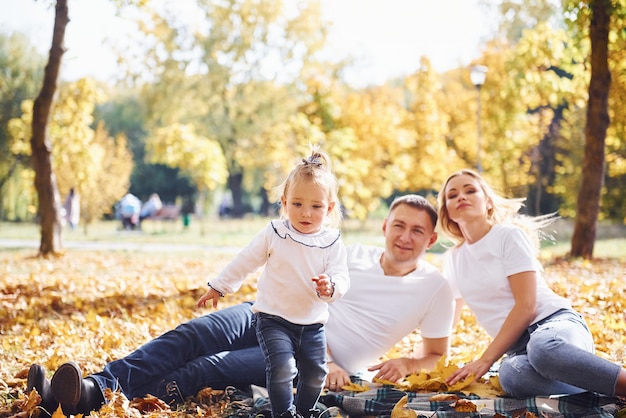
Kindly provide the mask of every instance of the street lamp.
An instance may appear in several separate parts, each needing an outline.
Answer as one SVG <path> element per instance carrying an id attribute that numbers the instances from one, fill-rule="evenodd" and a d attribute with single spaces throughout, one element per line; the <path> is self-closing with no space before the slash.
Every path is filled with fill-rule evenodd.
<path id="1" fill-rule="evenodd" d="M 482 172 L 481 160 L 482 146 L 481 144 L 482 140 L 481 127 L 481 105 L 480 90 L 485 81 L 486 75 L 488 68 L 485 66 L 480 65 L 476 65 L 471 67 L 470 72 L 470 77 L 471 81 L 477 89 L 477 126 L 478 130 L 477 145 L 477 170 L 479 173 Z"/>

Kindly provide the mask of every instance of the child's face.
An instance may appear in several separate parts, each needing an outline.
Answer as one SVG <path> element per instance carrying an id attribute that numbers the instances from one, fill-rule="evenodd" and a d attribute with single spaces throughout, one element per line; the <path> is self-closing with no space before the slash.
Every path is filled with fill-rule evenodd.
<path id="1" fill-rule="evenodd" d="M 293 227 L 299 232 L 305 234 L 317 233 L 321 228 L 324 220 L 328 213 L 333 209 L 335 202 L 329 202 L 329 194 L 327 189 L 309 180 L 301 180 L 292 184 L 289 189 L 287 195 L 281 198 L 283 209 Z"/>

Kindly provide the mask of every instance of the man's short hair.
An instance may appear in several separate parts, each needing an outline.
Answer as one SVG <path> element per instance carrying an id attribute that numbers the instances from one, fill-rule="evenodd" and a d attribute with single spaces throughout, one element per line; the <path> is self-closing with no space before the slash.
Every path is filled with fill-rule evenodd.
<path id="1" fill-rule="evenodd" d="M 438 213 L 435 207 L 424 197 L 420 195 L 414 194 L 406 194 L 408 195 L 397 196 L 392 202 L 389 209 L 390 214 L 394 209 L 400 205 L 405 204 L 414 208 L 425 211 L 430 217 L 432 222 L 433 228 L 437 225 L 438 217 Z"/>

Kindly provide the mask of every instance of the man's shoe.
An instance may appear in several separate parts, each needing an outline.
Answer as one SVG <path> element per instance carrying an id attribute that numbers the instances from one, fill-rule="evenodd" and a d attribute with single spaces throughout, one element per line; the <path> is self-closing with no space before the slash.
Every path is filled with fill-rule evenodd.
<path id="1" fill-rule="evenodd" d="M 55 398 L 60 404 L 65 415 L 74 415 L 78 414 L 89 415 L 91 411 L 97 410 L 104 402 L 102 395 L 94 381 L 90 379 L 83 379 L 81 370 L 78 365 L 73 362 L 69 362 L 60 366 L 53 376 L 51 382 L 51 390 Z"/>
<path id="2" fill-rule="evenodd" d="M 46 377 L 46 373 L 44 367 L 34 363 L 29 369 L 28 373 L 26 390 L 28 394 L 34 389 L 36 389 L 41 398 L 39 406 L 49 417 L 57 408 L 59 403 L 55 399 L 51 390 L 51 386 L 50 382 Z"/>

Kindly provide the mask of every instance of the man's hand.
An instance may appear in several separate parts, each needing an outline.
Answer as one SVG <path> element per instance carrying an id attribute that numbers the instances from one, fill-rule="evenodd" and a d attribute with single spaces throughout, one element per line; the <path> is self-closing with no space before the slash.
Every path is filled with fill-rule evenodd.
<path id="1" fill-rule="evenodd" d="M 369 371 L 377 371 L 377 373 L 374 377 L 374 379 L 380 379 L 396 383 L 401 381 L 408 375 L 412 373 L 412 364 L 413 360 L 409 358 L 399 358 L 395 359 L 392 359 L 368 368 Z"/>
<path id="2" fill-rule="evenodd" d="M 341 391 L 343 386 L 349 385 L 351 381 L 349 374 L 343 369 L 333 362 L 328 363 L 329 372 L 326 378 L 324 388 L 333 391 Z"/>

